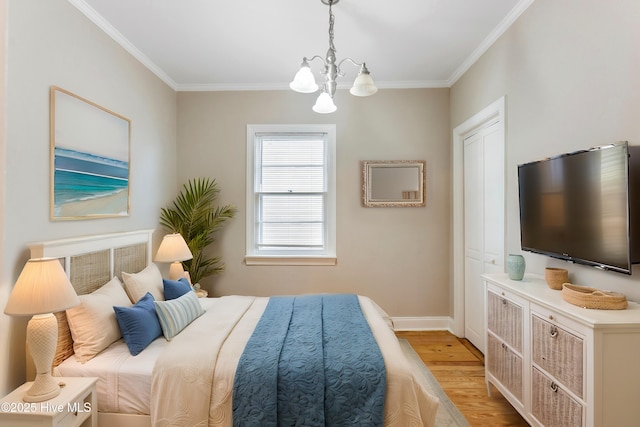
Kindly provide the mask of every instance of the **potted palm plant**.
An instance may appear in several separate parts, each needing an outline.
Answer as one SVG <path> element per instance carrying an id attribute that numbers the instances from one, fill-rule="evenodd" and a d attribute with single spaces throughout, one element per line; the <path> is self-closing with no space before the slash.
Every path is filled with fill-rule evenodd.
<path id="1" fill-rule="evenodd" d="M 220 191 L 215 179 L 203 178 L 196 178 L 185 183 L 182 189 L 170 207 L 161 208 L 160 224 L 174 233 L 180 233 L 185 240 L 194 258 L 183 262 L 185 270 L 189 272 L 192 283 L 199 283 L 200 279 L 220 272 L 225 268 L 221 256 L 210 256 L 204 250 L 215 241 L 214 233 L 220 229 L 226 221 L 232 218 L 236 212 L 236 208 L 232 205 L 216 206 L 214 203 Z"/>

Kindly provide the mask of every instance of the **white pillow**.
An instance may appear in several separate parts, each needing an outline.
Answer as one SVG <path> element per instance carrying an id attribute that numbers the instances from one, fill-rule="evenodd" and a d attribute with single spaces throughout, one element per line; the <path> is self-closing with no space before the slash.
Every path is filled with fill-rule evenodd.
<path id="1" fill-rule="evenodd" d="M 156 312 L 164 335 L 167 340 L 171 340 L 176 335 L 195 319 L 204 313 L 204 311 L 194 291 L 190 291 L 178 298 L 167 301 L 154 301 Z"/>
<path id="2" fill-rule="evenodd" d="M 121 332 L 112 306 L 123 306 L 128 307 L 132 305 L 119 279 L 115 277 L 93 293 L 79 296 L 81 303 L 77 306 L 66 310 L 67 318 L 72 337 L 75 356 L 77 361 L 84 363 L 91 359 L 101 351 L 121 337 Z"/>
<path id="3" fill-rule="evenodd" d="M 132 303 L 137 303 L 147 292 L 151 293 L 155 301 L 164 301 L 163 282 L 162 276 L 157 266 L 153 263 L 152 263 L 139 273 L 134 274 L 122 272 L 122 277 L 124 281 L 126 291 Z"/>

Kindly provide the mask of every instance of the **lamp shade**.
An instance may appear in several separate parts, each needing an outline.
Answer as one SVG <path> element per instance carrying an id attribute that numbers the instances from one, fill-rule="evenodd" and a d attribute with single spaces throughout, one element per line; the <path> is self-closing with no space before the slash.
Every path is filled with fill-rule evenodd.
<path id="1" fill-rule="evenodd" d="M 377 88 L 374 83 L 368 71 L 364 68 L 359 74 L 356 79 L 350 91 L 351 94 L 357 96 L 369 96 L 374 94 L 377 92 Z"/>
<path id="2" fill-rule="evenodd" d="M 12 291 L 5 309 L 5 314 L 18 316 L 23 315 L 33 315 L 59 312 L 80 304 L 80 301 L 67 276 L 58 258 L 39 258 L 28 260 L 23 269 Z"/>
<path id="3" fill-rule="evenodd" d="M 193 258 L 192 254 L 189 249 L 187 244 L 183 237 L 178 233 L 165 235 L 156 254 L 155 261 L 160 262 L 171 262 L 188 260 Z"/>
<path id="4" fill-rule="evenodd" d="M 293 81 L 289 85 L 292 90 L 302 93 L 311 93 L 316 92 L 319 88 L 315 81 L 315 78 L 306 59 L 305 59 L 302 64 L 300 68 L 296 74 Z"/>
<path id="5" fill-rule="evenodd" d="M 311 108 L 316 112 L 325 114 L 335 112 L 337 109 L 330 95 L 326 92 L 322 92 L 317 99 L 315 105 Z"/>

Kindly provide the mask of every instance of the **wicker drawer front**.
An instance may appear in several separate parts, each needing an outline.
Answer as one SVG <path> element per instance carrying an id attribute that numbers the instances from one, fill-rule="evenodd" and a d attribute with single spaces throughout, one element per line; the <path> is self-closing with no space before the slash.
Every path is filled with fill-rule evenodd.
<path id="1" fill-rule="evenodd" d="M 520 401 L 522 401 L 523 391 L 523 363 L 522 358 L 499 340 L 495 338 L 492 334 L 488 334 L 487 351 L 488 371 Z"/>
<path id="2" fill-rule="evenodd" d="M 535 363 L 559 381 L 578 396 L 583 398 L 583 351 L 584 343 L 582 339 L 553 324 L 533 315 L 532 320 L 533 338 L 533 353 L 532 358 Z"/>
<path id="3" fill-rule="evenodd" d="M 488 292 L 487 301 L 488 313 L 487 311 L 488 325 L 488 329 L 492 331 L 517 351 L 522 353 L 522 342 L 523 326 L 522 307 L 503 297 L 492 292 Z"/>
<path id="4" fill-rule="evenodd" d="M 555 426 L 560 427 L 581 427 L 583 424 L 583 408 L 581 404 L 574 399 L 566 392 L 542 373 L 538 369 L 534 367 L 532 371 L 532 413 L 544 426 L 551 427 Z"/>

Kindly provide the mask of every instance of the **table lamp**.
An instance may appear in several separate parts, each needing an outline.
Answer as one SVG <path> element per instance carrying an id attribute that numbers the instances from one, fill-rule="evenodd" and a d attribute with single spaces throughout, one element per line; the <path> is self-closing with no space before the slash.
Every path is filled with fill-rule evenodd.
<path id="1" fill-rule="evenodd" d="M 60 386 L 51 375 L 52 364 L 56 349 L 58 338 L 58 329 L 57 320 L 53 313 L 65 310 L 81 303 L 58 258 L 38 258 L 27 261 L 12 291 L 4 311 L 6 315 L 17 316 L 33 315 L 27 326 L 26 338 L 36 369 L 36 377 L 34 382 L 22 399 L 27 402 L 40 402 L 51 399 L 60 393 Z"/>
<path id="2" fill-rule="evenodd" d="M 177 280 L 184 277 L 184 270 L 182 265 L 182 261 L 188 260 L 193 258 L 192 254 L 187 244 L 182 236 L 178 233 L 165 235 L 156 254 L 155 261 L 158 262 L 168 262 L 172 263 L 170 267 L 169 276 L 170 280 Z"/>

